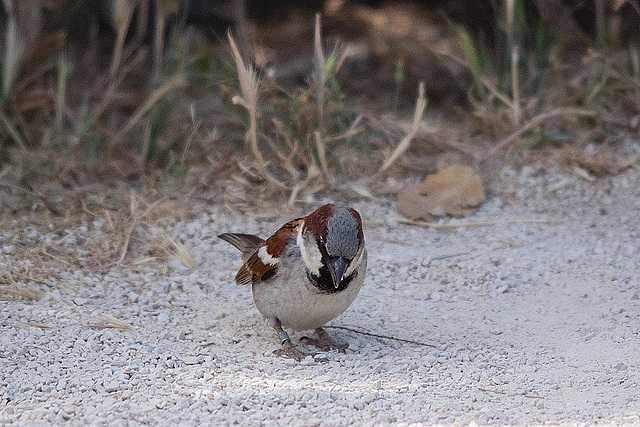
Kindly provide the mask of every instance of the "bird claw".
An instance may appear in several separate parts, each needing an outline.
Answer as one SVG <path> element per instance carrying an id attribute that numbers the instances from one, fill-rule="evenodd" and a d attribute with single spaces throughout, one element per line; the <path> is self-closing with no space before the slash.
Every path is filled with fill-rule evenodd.
<path id="1" fill-rule="evenodd" d="M 336 350 L 341 353 L 345 353 L 345 351 L 349 346 L 349 344 L 338 344 L 333 341 L 325 330 L 321 328 L 317 328 L 316 332 L 319 338 L 315 339 L 305 336 L 301 337 L 302 342 L 308 345 L 312 345 L 325 352 L 332 350 Z"/>
<path id="2" fill-rule="evenodd" d="M 284 357 L 288 357 L 300 362 L 308 356 L 314 356 L 314 353 L 307 353 L 300 350 L 291 343 L 291 341 L 284 341 L 282 349 L 278 349 L 273 351 L 273 355 Z"/>

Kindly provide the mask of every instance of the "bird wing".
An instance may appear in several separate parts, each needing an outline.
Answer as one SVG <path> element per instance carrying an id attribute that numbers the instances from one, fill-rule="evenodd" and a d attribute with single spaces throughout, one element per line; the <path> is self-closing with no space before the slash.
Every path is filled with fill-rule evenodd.
<path id="1" fill-rule="evenodd" d="M 305 218 L 300 218 L 291 221 L 285 224 L 262 244 L 246 261 L 239 270 L 235 278 L 237 284 L 242 285 L 253 284 L 273 278 L 276 273 L 280 256 L 291 241 L 295 241 L 298 231 Z"/>

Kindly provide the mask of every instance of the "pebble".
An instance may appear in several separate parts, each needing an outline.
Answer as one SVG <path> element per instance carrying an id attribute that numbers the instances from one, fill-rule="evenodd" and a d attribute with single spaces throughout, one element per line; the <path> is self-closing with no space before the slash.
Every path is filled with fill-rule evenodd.
<path id="1" fill-rule="evenodd" d="M 233 284 L 234 269 L 240 266 L 239 254 L 214 236 L 223 231 L 272 232 L 293 212 L 258 220 L 217 208 L 169 227 L 201 263 L 193 273 L 174 258 L 166 265 L 151 264 L 88 274 L 73 268 L 62 268 L 44 285 L 34 284 L 43 294 L 41 299 L 0 301 L 0 424 L 55 425 L 79 420 L 88 425 L 154 424 L 159 425 L 289 425 L 303 422 L 310 425 L 511 424 L 622 424 L 633 393 L 632 370 L 640 364 L 635 315 L 640 309 L 640 298 L 633 281 L 637 274 L 637 222 L 640 173 L 632 168 L 622 176 L 587 183 L 577 180 L 549 194 L 547 186 L 562 180 L 566 171 L 547 172 L 536 164 L 520 171 L 503 169 L 502 197 L 490 198 L 473 217 L 456 222 L 562 218 L 563 224 L 509 224 L 443 231 L 406 225 L 396 221 L 392 203 L 355 202 L 364 218 L 370 267 L 365 285 L 353 305 L 331 324 L 390 337 L 434 344 L 434 348 L 337 329 L 326 329 L 337 341 L 351 344 L 346 353 L 328 352 L 297 362 L 272 355 L 279 345 L 271 329 L 254 307 L 250 289 Z M 30 244 L 53 244 L 59 240 L 74 253 L 88 236 L 106 228 L 104 220 L 96 219 L 85 228 L 71 229 L 59 236 L 44 226 L 33 226 L 21 231 Z M 15 263 L 33 268 L 33 260 L 18 260 L 11 230 L 0 230 L 0 269 Z M 122 330 L 104 321 L 104 313 L 132 326 Z M 592 206 L 606 208 L 605 216 Z M 429 261 L 446 254 L 455 257 Z M 307 332 L 291 336 L 296 341 Z"/>
<path id="2" fill-rule="evenodd" d="M 108 382 L 103 385 L 105 391 L 110 393 L 113 392 L 119 391 L 121 387 L 119 383 L 115 382 Z"/>

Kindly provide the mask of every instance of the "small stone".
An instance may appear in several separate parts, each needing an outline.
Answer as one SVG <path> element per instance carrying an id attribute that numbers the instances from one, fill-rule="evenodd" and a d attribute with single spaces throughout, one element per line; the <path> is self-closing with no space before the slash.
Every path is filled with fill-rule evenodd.
<path id="1" fill-rule="evenodd" d="M 182 264 L 178 258 L 174 258 L 170 260 L 168 265 L 171 269 L 180 270 L 186 270 L 186 267 Z"/>
<path id="2" fill-rule="evenodd" d="M 425 365 L 430 367 L 434 365 L 436 363 L 437 359 L 437 358 L 435 355 L 429 354 L 422 358 L 424 359 Z"/>
<path id="3" fill-rule="evenodd" d="M 203 360 L 193 356 L 186 356 L 182 358 L 182 360 L 185 365 L 193 365 L 200 364 L 202 361 Z"/>
<path id="4" fill-rule="evenodd" d="M 615 332 L 617 333 L 613 333 L 611 337 L 611 340 L 616 343 L 621 343 L 625 341 L 625 337 L 623 334 L 619 333 Z"/>
<path id="5" fill-rule="evenodd" d="M 103 385 L 106 392 L 114 392 L 119 390 L 120 388 L 119 384 L 116 382 L 108 382 Z"/>

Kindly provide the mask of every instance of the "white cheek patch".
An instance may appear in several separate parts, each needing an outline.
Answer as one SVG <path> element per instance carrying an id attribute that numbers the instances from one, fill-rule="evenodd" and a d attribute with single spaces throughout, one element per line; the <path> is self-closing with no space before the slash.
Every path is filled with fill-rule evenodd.
<path id="1" fill-rule="evenodd" d="M 322 266 L 322 257 L 320 252 L 315 244 L 307 245 L 305 240 L 302 234 L 302 227 L 301 225 L 297 238 L 296 242 L 300 249 L 302 257 L 306 265 L 308 270 L 314 275 L 319 276 L 319 271 Z"/>
<path id="2" fill-rule="evenodd" d="M 272 256 L 267 252 L 267 248 L 266 246 L 262 246 L 258 251 L 258 255 L 262 262 L 267 265 L 275 265 L 280 261 Z"/>
<path id="3" fill-rule="evenodd" d="M 357 269 L 361 262 L 363 257 L 364 251 L 364 246 L 360 248 L 360 249 L 356 255 L 351 262 L 344 274 L 343 277 L 348 277 Z"/>

